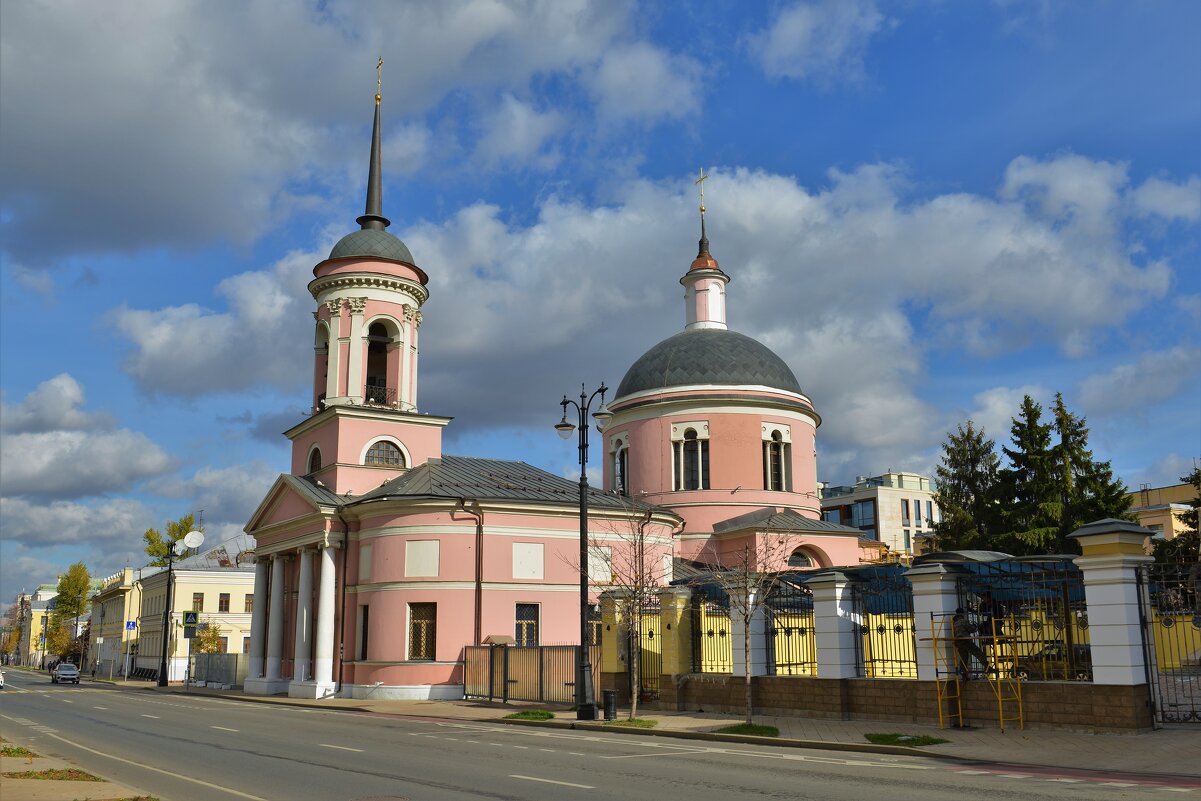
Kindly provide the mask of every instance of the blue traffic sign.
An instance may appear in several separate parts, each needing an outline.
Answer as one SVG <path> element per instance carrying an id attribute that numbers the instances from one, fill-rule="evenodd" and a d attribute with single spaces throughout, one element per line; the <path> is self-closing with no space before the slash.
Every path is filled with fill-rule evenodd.
<path id="1" fill-rule="evenodd" d="M 183 614 L 183 622 L 185 626 L 194 626 L 198 625 L 198 612 L 194 611 L 185 611 Z"/>
<path id="2" fill-rule="evenodd" d="M 137 625 L 136 621 L 131 620 L 126 622 L 126 626 L 125 627 L 127 631 L 132 631 L 137 629 Z"/>

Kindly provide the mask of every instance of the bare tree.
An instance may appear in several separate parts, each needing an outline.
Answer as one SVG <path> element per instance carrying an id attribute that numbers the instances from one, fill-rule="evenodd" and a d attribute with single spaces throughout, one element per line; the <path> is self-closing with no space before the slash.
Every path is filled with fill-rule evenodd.
<path id="1" fill-rule="evenodd" d="M 731 618 L 742 621 L 743 636 L 745 724 L 753 725 L 753 689 L 751 665 L 752 624 L 782 581 L 782 570 L 786 569 L 789 556 L 798 543 L 797 539 L 771 529 L 769 515 L 764 518 L 763 527 L 757 527 L 750 535 L 749 541 L 725 554 L 720 553 L 712 541 L 708 548 L 714 569 L 710 579 L 718 584 L 729 598 Z"/>
<path id="2" fill-rule="evenodd" d="M 663 531 L 667 524 L 654 522 L 655 508 L 638 505 L 629 500 L 626 508 L 616 515 L 606 517 L 599 527 L 605 530 L 604 536 L 590 536 L 589 555 L 589 575 L 591 583 L 598 588 L 611 591 L 619 617 L 632 627 L 634 646 L 630 650 L 628 662 L 632 686 L 629 719 L 636 718 L 639 692 L 641 685 L 640 626 L 642 613 L 657 599 L 656 593 L 665 586 L 669 571 L 663 556 L 671 554 L 670 529 Z"/>

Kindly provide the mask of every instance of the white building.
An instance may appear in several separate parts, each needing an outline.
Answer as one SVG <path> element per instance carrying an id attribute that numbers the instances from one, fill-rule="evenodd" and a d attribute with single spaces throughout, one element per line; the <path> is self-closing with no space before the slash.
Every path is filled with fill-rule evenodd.
<path id="1" fill-rule="evenodd" d="M 825 485 L 820 492 L 823 520 L 860 529 L 864 537 L 885 544 L 892 555 L 912 555 L 921 552 L 920 539 L 932 535 L 934 524 L 940 514 L 934 499 L 932 483 L 928 477 L 912 472 L 890 471 L 878 476 L 856 478 L 855 485 Z"/>

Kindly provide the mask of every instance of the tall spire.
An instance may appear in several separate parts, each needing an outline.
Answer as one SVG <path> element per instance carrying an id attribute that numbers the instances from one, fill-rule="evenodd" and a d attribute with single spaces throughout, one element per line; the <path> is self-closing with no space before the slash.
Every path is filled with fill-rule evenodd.
<path id="1" fill-rule="evenodd" d="M 704 185 L 703 187 L 704 182 L 709 176 L 705 174 L 702 167 L 699 171 L 699 178 L 693 183 L 699 186 L 700 196 L 700 203 L 699 208 L 700 212 L 701 232 L 701 237 L 699 241 L 698 254 L 698 258 L 709 255 L 709 244 L 706 233 L 705 224 Z"/>
<path id="2" fill-rule="evenodd" d="M 369 167 L 369 173 L 366 197 L 365 213 L 356 219 L 363 229 L 385 230 L 391 221 L 382 215 L 382 183 L 380 117 L 380 110 L 383 57 L 377 62 L 377 92 L 375 96 L 375 110 Z"/>

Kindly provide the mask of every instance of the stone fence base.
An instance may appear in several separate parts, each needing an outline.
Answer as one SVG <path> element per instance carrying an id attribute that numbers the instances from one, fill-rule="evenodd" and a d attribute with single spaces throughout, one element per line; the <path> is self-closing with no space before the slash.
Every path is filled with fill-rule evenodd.
<path id="1" fill-rule="evenodd" d="M 878 720 L 938 725 L 939 719 L 935 681 L 872 679 L 826 679 L 795 677 L 754 677 L 753 689 L 756 714 L 851 720 Z M 1153 726 L 1147 685 L 1127 686 L 1064 682 L 1037 682 L 1022 684 L 1023 708 L 1027 728 L 1053 728 L 1102 732 L 1146 730 Z M 686 674 L 660 677 L 659 709 L 679 711 L 702 709 L 708 712 L 744 714 L 744 677 L 721 674 Z M 964 721 L 972 727 L 999 728 L 998 702 L 991 685 L 983 680 L 962 683 Z M 625 674 L 604 674 L 603 687 L 627 688 Z"/>

